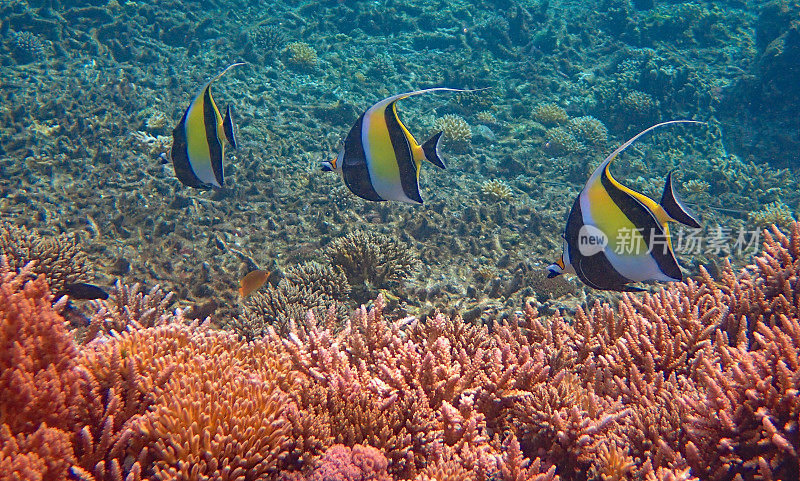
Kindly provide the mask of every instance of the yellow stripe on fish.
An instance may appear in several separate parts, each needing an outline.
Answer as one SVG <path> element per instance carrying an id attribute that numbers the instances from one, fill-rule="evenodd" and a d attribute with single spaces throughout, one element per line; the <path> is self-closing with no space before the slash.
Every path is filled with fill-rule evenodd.
<path id="1" fill-rule="evenodd" d="M 183 184 L 192 187 L 212 187 L 221 188 L 224 184 L 223 160 L 225 147 L 223 142 L 225 138 L 236 149 L 236 140 L 233 135 L 234 129 L 229 105 L 224 119 L 211 94 L 210 88 L 212 83 L 232 68 L 243 63 L 235 63 L 225 69 L 206 83 L 196 96 L 173 131 L 173 141 L 171 156 L 176 176 Z"/>

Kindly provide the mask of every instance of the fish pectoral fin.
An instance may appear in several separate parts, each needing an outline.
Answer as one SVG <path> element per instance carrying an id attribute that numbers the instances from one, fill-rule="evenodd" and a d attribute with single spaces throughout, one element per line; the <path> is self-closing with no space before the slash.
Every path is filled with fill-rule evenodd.
<path id="1" fill-rule="evenodd" d="M 673 170 L 668 173 L 665 184 L 664 189 L 660 203 L 663 208 L 669 217 L 673 220 L 693 228 L 700 228 L 701 226 L 696 215 L 676 194 L 672 180 Z"/>
<path id="2" fill-rule="evenodd" d="M 443 132 L 440 131 L 433 136 L 421 146 L 426 159 L 433 164 L 442 169 L 446 169 L 446 162 L 439 156 L 439 145 Z"/>
<path id="3" fill-rule="evenodd" d="M 223 122 L 223 128 L 225 136 L 229 143 L 233 149 L 237 149 L 237 142 L 235 129 L 232 118 L 232 110 L 229 104 L 226 109 L 226 113 Z"/>

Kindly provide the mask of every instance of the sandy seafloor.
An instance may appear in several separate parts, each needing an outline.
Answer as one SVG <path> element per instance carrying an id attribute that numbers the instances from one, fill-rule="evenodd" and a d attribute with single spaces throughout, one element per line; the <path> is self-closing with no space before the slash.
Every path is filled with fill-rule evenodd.
<path id="1" fill-rule="evenodd" d="M 436 308 L 490 318 L 520 308 L 526 298 L 545 311 L 611 296 L 584 288 L 576 279 L 546 281 L 543 268 L 557 256 L 567 210 L 592 169 L 621 142 L 656 121 L 687 118 L 708 121 L 707 127 L 669 127 L 637 144 L 613 165 L 620 181 L 657 199 L 667 171 L 679 166 L 681 193 L 703 217 L 707 233 L 718 224 L 727 232 L 752 231 L 774 221 L 785 223 L 800 210 L 798 187 L 800 88 L 791 76 L 800 48 L 789 27 L 798 10 L 797 2 L 641 2 L 515 1 L 471 2 L 388 1 L 254 2 L 232 0 L 204 2 L 53 1 L 4 1 L 0 5 L 0 214 L 3 220 L 37 229 L 44 234 L 75 233 L 90 258 L 95 284 L 109 287 L 117 279 L 175 291 L 177 306 L 201 306 L 220 323 L 237 311 L 238 278 L 255 266 L 278 272 L 306 260 L 325 260 L 332 240 L 360 229 L 395 238 L 418 259 L 404 281 L 381 286 L 392 297 L 396 315 L 424 315 Z M 450 168 L 422 167 L 423 206 L 368 202 L 354 197 L 334 174 L 319 172 L 318 161 L 332 157 L 358 115 L 376 101 L 395 93 L 434 86 L 491 89 L 471 96 L 437 93 L 400 101 L 402 119 L 421 143 L 433 133 L 437 119 L 456 114 L 470 127 L 442 148 Z M 172 129 L 198 88 L 209 78 L 234 61 L 246 61 L 212 86 L 219 107 L 233 104 L 238 118 L 241 148 L 227 153 L 225 190 L 201 191 L 182 186 L 159 157 L 168 152 Z M 705 264 L 713 274 L 727 253 L 702 250 L 700 254 L 678 254 L 689 275 Z M 604 124 L 608 138 L 584 137 L 569 130 L 569 119 L 592 116 Z M 749 255 L 733 253 L 733 264 L 746 265 Z"/>

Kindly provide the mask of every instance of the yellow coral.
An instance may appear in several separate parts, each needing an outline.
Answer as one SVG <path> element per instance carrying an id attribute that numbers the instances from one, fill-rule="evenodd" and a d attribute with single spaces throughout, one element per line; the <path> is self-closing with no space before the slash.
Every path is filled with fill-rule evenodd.
<path id="1" fill-rule="evenodd" d="M 447 148 L 457 153 L 464 153 L 469 150 L 472 134 L 469 124 L 462 117 L 455 115 L 449 114 L 436 119 L 434 130 L 443 132 L 442 140 Z"/>
<path id="2" fill-rule="evenodd" d="M 795 220 L 793 214 L 788 206 L 780 201 L 776 201 L 765 206 L 761 210 L 749 213 L 749 220 L 759 227 L 766 228 L 773 224 L 782 227 L 790 227 Z"/>
<path id="3" fill-rule="evenodd" d="M 490 125 L 495 125 L 499 123 L 495 115 L 491 111 L 486 110 L 476 113 L 476 118 L 480 123 Z"/>
<path id="4" fill-rule="evenodd" d="M 710 186 L 707 182 L 700 180 L 693 179 L 685 183 L 684 187 L 689 194 L 694 196 L 703 194 L 707 193 Z"/>
<path id="5" fill-rule="evenodd" d="M 317 65 L 318 59 L 316 50 L 305 42 L 294 42 L 287 45 L 285 52 L 286 54 L 286 62 L 291 66 L 300 70 L 313 70 Z"/>
<path id="6" fill-rule="evenodd" d="M 549 126 L 561 125 L 569 121 L 569 117 L 566 111 L 561 107 L 553 103 L 538 104 L 533 110 L 533 119 L 544 125 Z"/>
<path id="7" fill-rule="evenodd" d="M 508 185 L 501 181 L 493 179 L 494 180 L 485 181 L 481 186 L 481 192 L 484 197 L 492 201 L 510 201 L 512 197 L 512 191 Z"/>

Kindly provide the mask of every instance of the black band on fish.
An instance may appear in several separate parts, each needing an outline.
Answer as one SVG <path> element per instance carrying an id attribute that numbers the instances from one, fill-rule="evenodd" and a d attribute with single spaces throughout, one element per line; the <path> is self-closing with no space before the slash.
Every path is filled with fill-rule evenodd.
<path id="1" fill-rule="evenodd" d="M 674 170 L 668 173 L 665 184 L 660 203 L 669 216 L 676 221 L 693 228 L 700 228 L 701 226 L 695 213 L 689 207 L 685 205 L 675 192 L 672 177 Z"/>
<path id="2" fill-rule="evenodd" d="M 580 203 L 580 196 L 575 201 L 568 218 L 565 238 L 569 249 L 568 254 L 570 262 L 575 270 L 576 275 L 591 288 L 620 291 L 630 280 L 618 273 L 603 251 L 591 256 L 584 256 L 578 247 L 580 229 L 584 225 L 582 209 Z"/>
<path id="3" fill-rule="evenodd" d="M 640 233 L 646 246 L 650 249 L 650 253 L 661 271 L 667 276 L 678 281 L 682 279 L 682 273 L 672 251 L 668 246 L 665 231 L 653 214 L 634 197 L 619 189 L 611 179 L 608 165 L 604 170 L 601 180 L 602 185 L 612 200 Z M 658 239 L 658 244 L 654 243 L 654 239 Z"/>
<path id="4" fill-rule="evenodd" d="M 391 102 L 384 110 L 384 117 L 399 171 L 401 184 L 403 191 L 409 199 L 419 203 L 423 203 L 419 190 L 417 172 L 417 167 L 414 161 L 412 150 L 399 119 L 395 107 L 395 102 Z"/>
<path id="5" fill-rule="evenodd" d="M 346 185 L 354 194 L 364 199 L 374 201 L 383 201 L 373 187 L 371 182 L 365 153 L 362 142 L 362 129 L 364 118 L 364 114 L 362 114 L 349 133 L 344 143 L 344 152 L 342 164 L 342 174 Z"/>
<path id="6" fill-rule="evenodd" d="M 233 122 L 232 113 L 232 108 L 229 104 L 226 109 L 226 113 L 223 122 L 223 128 L 225 136 L 233 149 L 238 149 L 237 142 L 237 134 L 235 126 Z"/>
<path id="7" fill-rule="evenodd" d="M 219 139 L 219 133 L 217 127 L 217 113 L 210 91 L 210 83 L 205 90 L 203 100 L 203 108 L 205 131 L 213 172 L 219 186 L 224 186 L 224 176 L 222 164 L 223 147 Z"/>

